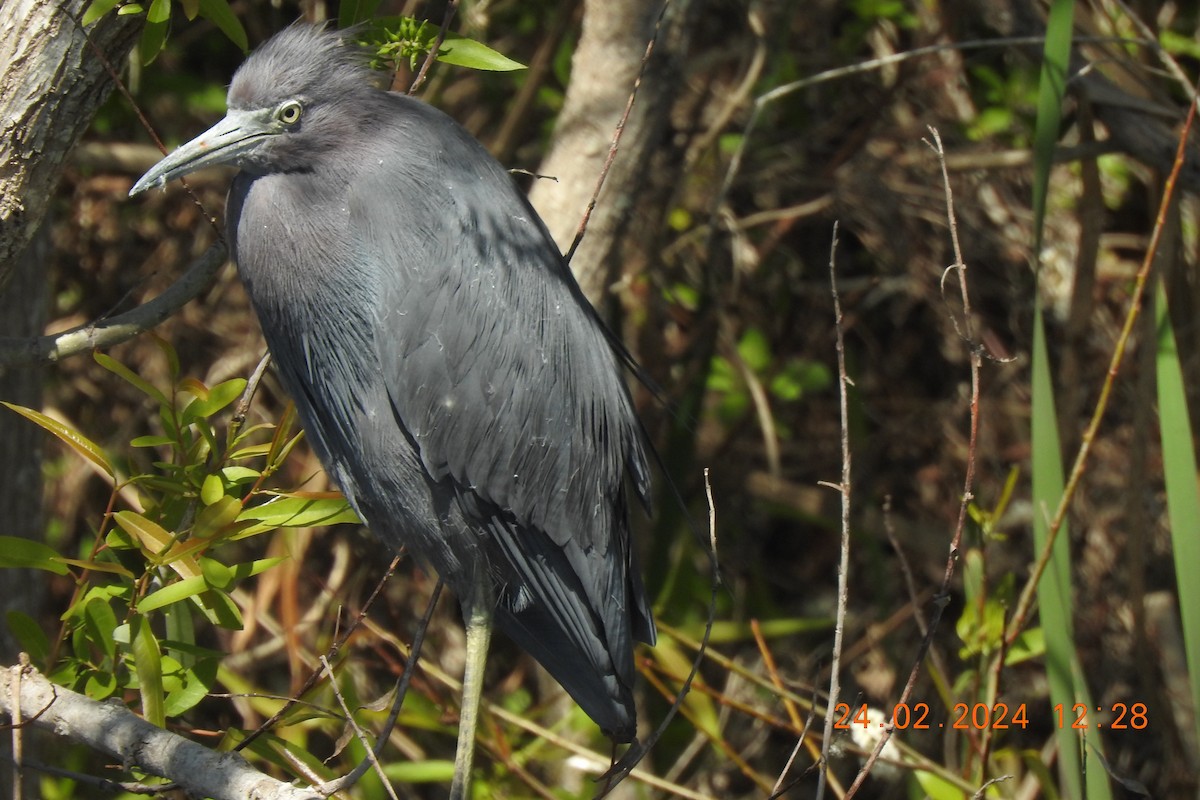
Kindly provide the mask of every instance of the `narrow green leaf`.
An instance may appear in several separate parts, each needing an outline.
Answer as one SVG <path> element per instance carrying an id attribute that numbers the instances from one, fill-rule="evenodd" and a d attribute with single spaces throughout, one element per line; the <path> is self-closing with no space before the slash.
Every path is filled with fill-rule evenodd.
<path id="1" fill-rule="evenodd" d="M 120 0 L 93 0 L 88 7 L 81 18 L 80 23 L 83 27 L 87 27 L 100 19 L 115 7 Z"/>
<path id="2" fill-rule="evenodd" d="M 1032 252 L 1041 254 L 1051 167 L 1061 128 L 1062 107 L 1072 48 L 1074 0 L 1052 0 L 1048 18 L 1039 87 L 1034 143 L 1034 176 L 1033 189 L 1034 237 Z M 1051 366 L 1038 287 L 1034 300 L 1034 334 L 1032 366 L 1032 409 L 1031 432 L 1035 555 L 1043 552 L 1049 536 L 1049 519 L 1062 499 L 1065 488 L 1060 437 L 1057 424 Z M 1051 560 L 1038 586 L 1038 606 L 1046 649 L 1045 661 L 1052 704 L 1061 703 L 1069 707 L 1078 702 L 1093 706 L 1073 640 L 1070 537 L 1064 523 L 1054 543 Z M 1084 772 L 1076 732 L 1065 727 L 1054 732 L 1058 743 L 1059 769 L 1064 795 L 1073 798 L 1087 797 L 1091 800 L 1110 800 L 1111 786 L 1102 770 L 1087 769 L 1085 786 L 1080 776 Z"/>
<path id="3" fill-rule="evenodd" d="M 148 23 L 166 23 L 170 18 L 170 0 L 152 0 L 147 16 Z"/>
<path id="4" fill-rule="evenodd" d="M 13 610 L 6 613 L 6 619 L 10 630 L 23 651 L 29 654 L 35 664 L 44 664 L 49 655 L 50 649 L 49 641 L 43 629 L 33 618 L 21 611 Z"/>
<path id="5" fill-rule="evenodd" d="M 240 610 L 230 597 L 222 591 L 211 589 L 201 595 L 199 599 L 203 610 L 213 623 L 230 630 L 239 630 L 244 626 Z"/>
<path id="6" fill-rule="evenodd" d="M 448 64 L 486 71 L 510 71 L 526 69 L 526 66 L 477 41 L 451 33 L 446 36 L 438 52 L 437 60 Z"/>
<path id="7" fill-rule="evenodd" d="M 84 623 L 89 636 L 93 643 L 101 649 L 109 659 L 114 659 L 116 652 L 116 645 L 112 635 L 118 623 L 115 613 L 109 603 L 98 598 L 94 598 L 85 604 L 84 613 Z"/>
<path id="8" fill-rule="evenodd" d="M 220 473 L 224 480 L 232 484 L 241 484 L 255 481 L 263 475 L 260 470 L 239 466 L 230 466 L 222 469 Z"/>
<path id="9" fill-rule="evenodd" d="M 82 456 L 97 465 L 110 477 L 115 477 L 115 471 L 107 456 L 99 446 L 75 430 L 35 410 L 0 400 L 0 404 L 28 419 L 54 435 Z"/>
<path id="10" fill-rule="evenodd" d="M 209 588 L 206 579 L 203 574 L 171 583 L 155 591 L 138 601 L 137 610 L 144 614 L 200 594 Z"/>
<path id="11" fill-rule="evenodd" d="M 1170 320 L 1166 293 L 1160 281 L 1156 292 L 1155 315 L 1158 334 L 1156 360 L 1159 416 L 1168 511 L 1186 655 L 1193 707 L 1200 710 L 1200 588 L 1191 571 L 1200 565 L 1200 497 L 1197 485 L 1197 465 L 1183 373 Z M 1193 716 L 1193 723 L 1200 734 L 1200 717 Z"/>
<path id="12" fill-rule="evenodd" d="M 104 353 L 97 351 L 93 356 L 97 364 L 121 378 L 149 397 L 153 399 L 161 406 L 166 406 L 170 405 L 164 393 L 152 384 L 116 360 Z"/>
<path id="13" fill-rule="evenodd" d="M 392 761 L 384 767 L 385 773 L 390 781 L 401 783 L 444 783 L 453 779 L 454 767 L 453 761 L 447 760 L 426 759 L 415 761 Z"/>
<path id="14" fill-rule="evenodd" d="M 325 526 L 342 523 L 357 523 L 359 519 L 344 498 L 327 498 L 313 499 L 294 497 L 280 497 L 264 504 L 244 509 L 238 516 L 238 521 L 250 521 L 256 523 L 238 534 L 239 538 L 282 527 L 302 527 Z"/>
<path id="15" fill-rule="evenodd" d="M 167 608 L 163 614 L 165 626 L 164 639 L 160 641 L 160 646 L 175 657 L 184 668 L 192 668 L 197 660 L 196 653 L 203 649 L 195 646 L 195 621 L 190 609 L 183 605 Z"/>
<path id="16" fill-rule="evenodd" d="M 170 446 L 175 444 L 175 441 L 170 437 L 158 435 L 148 435 L 134 438 L 129 444 L 134 447 L 149 447 Z"/>
<path id="17" fill-rule="evenodd" d="M 0 567 L 13 568 L 34 568 L 49 571 L 59 575 L 66 575 L 69 571 L 59 555 L 54 549 L 39 541 L 20 537 L 0 536 Z"/>
<path id="18" fill-rule="evenodd" d="M 233 12 L 227 0 L 200 0 L 200 15 L 212 22 L 237 46 L 244 52 L 249 49 L 247 34 L 240 21 Z"/>
<path id="19" fill-rule="evenodd" d="M 185 409 L 182 416 L 184 424 L 188 424 L 199 419 L 207 419 L 215 414 L 238 398 L 244 390 L 247 383 L 246 379 L 236 378 L 222 383 L 208 390 L 203 397 L 198 397 L 190 403 Z"/>
<path id="20" fill-rule="evenodd" d="M 166 22 L 147 22 L 143 29 L 142 35 L 139 41 L 138 48 L 139 59 L 144 66 L 151 64 L 162 50 L 165 44 L 170 24 Z"/>
<path id="21" fill-rule="evenodd" d="M 184 670 L 181 676 L 181 686 L 168 694 L 164 706 L 164 711 L 168 717 L 175 717 L 191 709 L 206 697 L 216 681 L 218 662 L 215 658 L 198 661 L 193 668 Z"/>
<path id="22" fill-rule="evenodd" d="M 190 578 L 201 574 L 199 566 L 195 559 L 183 553 L 175 551 L 175 541 L 173 535 L 154 522 L 132 511 L 120 511 L 115 516 L 118 525 L 137 540 L 145 556 L 154 563 L 167 565 L 183 578 Z M 180 548 L 186 551 L 189 545 L 184 545 Z"/>
<path id="23" fill-rule="evenodd" d="M 137 616 L 132 620 L 131 643 L 142 703 L 142 715 L 148 721 L 160 727 L 165 726 L 164 696 L 161 652 L 148 620 L 143 616 Z"/>
<path id="24" fill-rule="evenodd" d="M 199 13 L 200 7 L 200 0 L 179 0 L 186 18 L 190 21 L 194 21 Z"/>
<path id="25" fill-rule="evenodd" d="M 130 580 L 135 578 L 134 574 L 119 563 L 103 561 L 77 559 L 61 557 L 59 559 L 62 564 L 76 567 L 80 569 L 100 572 L 122 576 Z"/>

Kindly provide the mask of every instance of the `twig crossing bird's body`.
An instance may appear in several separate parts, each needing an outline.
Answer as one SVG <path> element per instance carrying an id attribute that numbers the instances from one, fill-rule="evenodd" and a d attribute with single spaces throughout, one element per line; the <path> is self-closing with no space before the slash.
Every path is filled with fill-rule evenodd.
<path id="1" fill-rule="evenodd" d="M 233 78 L 227 119 L 171 156 L 134 186 L 136 192 L 211 163 L 234 163 L 242 169 L 231 187 L 227 218 L 233 252 L 285 388 L 293 398 L 309 438 L 329 473 L 375 534 L 433 566 L 458 594 L 468 616 L 482 605 L 510 637 L 542 663 L 608 735 L 621 742 L 635 737 L 632 642 L 656 639 L 629 539 L 627 484 L 648 504 L 649 474 L 643 437 L 623 377 L 623 357 L 580 291 L 546 229 L 504 169 L 455 121 L 418 100 L 374 88 L 360 54 L 333 33 L 298 24 L 285 30 L 250 56 Z"/>

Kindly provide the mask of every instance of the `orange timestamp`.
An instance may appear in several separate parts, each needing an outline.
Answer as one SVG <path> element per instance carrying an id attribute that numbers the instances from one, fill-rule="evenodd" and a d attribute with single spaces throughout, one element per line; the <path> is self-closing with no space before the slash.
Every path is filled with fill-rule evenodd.
<path id="1" fill-rule="evenodd" d="M 1011 707 L 1005 703 L 956 703 L 947 720 L 930 719 L 930 706 L 923 702 L 894 704 L 890 719 L 884 719 L 884 713 L 865 704 L 854 707 L 847 703 L 836 703 L 834 728 L 848 730 L 855 726 L 866 728 L 891 726 L 895 730 L 923 730 L 938 729 L 977 730 L 1006 730 L 1012 728 L 1026 729 L 1029 725 L 1027 704 L 1021 703 Z M 1099 706 L 1094 710 L 1106 718 L 1089 724 L 1088 713 L 1093 709 L 1083 704 L 1076 704 L 1068 709 L 1061 703 L 1053 707 L 1053 720 L 1060 728 L 1066 727 L 1078 730 L 1097 728 L 1142 730 L 1148 726 L 1148 706 L 1144 703 L 1138 702 L 1130 704 L 1117 702 L 1105 707 Z"/>

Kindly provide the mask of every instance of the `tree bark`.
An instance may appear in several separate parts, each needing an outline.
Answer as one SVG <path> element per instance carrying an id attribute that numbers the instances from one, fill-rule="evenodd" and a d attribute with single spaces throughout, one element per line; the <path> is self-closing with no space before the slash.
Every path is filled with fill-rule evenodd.
<path id="1" fill-rule="evenodd" d="M 85 32 L 76 21 L 87 3 L 79 0 L 51 4 L 42 0 L 6 0 L 0 7 L 0 98 L 0 291 L 12 275 L 17 256 L 26 248 L 40 226 L 69 153 L 114 85 L 103 62 L 120 66 L 132 48 L 141 25 L 140 17 L 110 14 Z M 95 48 L 105 55 L 101 60 Z"/>
<path id="2" fill-rule="evenodd" d="M 87 127 L 112 87 L 112 79 L 76 20 L 86 3 L 82 0 L 49 3 L 42 0 L 4 0 L 0 5 L 0 337 L 33 337 L 43 332 L 46 313 L 46 241 L 43 224 L 69 152 Z M 6 467 L 0 471 L 0 534 L 33 538 L 42 537 L 41 431 L 6 409 L 0 412 L 0 453 L 7 454 Z M 6 663 L 15 659 L 17 644 L 10 637 L 4 615 L 15 610 L 36 617 L 40 609 L 43 577 L 22 569 L 8 572 L 0 583 L 0 653 Z M 110 63 L 122 64 L 135 42 L 141 23 L 138 18 L 113 15 L 91 28 L 89 35 Z M 0 368 L 0 398 L 36 408 L 42 405 L 42 367 Z M 13 782 L 3 775 L 0 797 L 6 796 Z"/>
<path id="3" fill-rule="evenodd" d="M 0 336 L 29 337 L 41 333 L 45 319 L 45 249 L 33 247 L 68 155 L 112 87 L 112 79 L 75 18 L 82 13 L 83 0 L 59 4 L 28 0 L 6 0 L 0 7 L 0 115 Z M 0 520 L 5 520 L 4 535 L 41 537 L 40 435 L 14 414 L 0 414 L 0 452 L 13 454 L 0 482 Z M 122 63 L 132 48 L 141 24 L 136 18 L 111 15 L 88 32 L 109 63 Z M 0 398 L 37 408 L 41 405 L 41 371 L 32 369 L 0 369 Z M 0 611 L 18 609 L 33 614 L 38 594 L 27 576 L 2 582 Z M 0 625 L 0 652 L 9 659 L 15 656 L 15 644 L 8 639 L 6 625 Z"/>
<path id="4" fill-rule="evenodd" d="M 614 131 L 622 118 L 663 5 L 642 0 L 586 0 L 580 41 L 575 52 L 563 110 L 557 122 L 552 145 L 538 172 L 556 179 L 537 181 L 529 197 L 564 253 L 570 247 L 607 160 Z M 586 236 L 572 259 L 572 268 L 584 292 L 602 311 L 608 288 L 619 276 L 620 232 L 635 206 L 638 190 L 669 121 L 673 98 L 678 95 L 682 77 L 681 63 L 686 52 L 690 31 L 703 0 L 673 0 L 666 8 L 659 33 L 634 106 L 620 141 L 619 150 L 589 223 Z"/>
<path id="5" fill-rule="evenodd" d="M 147 722 L 118 703 L 100 702 L 53 684 L 30 666 L 14 666 L 0 669 L 0 711 L 19 724 L 49 730 L 119 759 L 126 768 L 134 768 L 175 782 L 191 797 L 210 797 L 216 800 L 318 800 L 322 796 L 312 789 L 298 788 L 258 772 L 240 754 L 217 752 Z"/>

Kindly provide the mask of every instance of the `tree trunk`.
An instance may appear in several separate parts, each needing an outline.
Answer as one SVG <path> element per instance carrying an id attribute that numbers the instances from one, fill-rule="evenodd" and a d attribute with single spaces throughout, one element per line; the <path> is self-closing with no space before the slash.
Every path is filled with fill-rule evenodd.
<path id="1" fill-rule="evenodd" d="M 39 0 L 3 0 L 0 9 L 0 336 L 36 336 L 44 331 L 46 308 L 45 236 L 41 228 L 69 153 L 114 85 L 103 63 L 76 21 L 85 4 L 82 0 L 50 3 Z M 45 435 L 26 420 L 0 409 L 0 452 L 8 455 L 0 472 L 0 535 L 40 538 L 42 534 L 41 446 Z M 37 617 L 42 595 L 42 576 L 26 570 L 8 572 L 0 582 L 0 655 L 5 663 L 13 663 L 19 645 L 10 638 L 5 615 L 15 610 Z M 142 24 L 139 18 L 110 15 L 87 32 L 110 64 L 123 65 Z M 42 367 L 0 369 L 0 399 L 40 408 Z M 0 778 L 0 797 L 7 796 L 12 783 L 6 775 Z M 12 759 L 3 758 L 6 772 Z"/>
<path id="2" fill-rule="evenodd" d="M 574 54 L 569 84 L 550 150 L 538 171 L 557 179 L 537 181 L 529 196 L 564 253 L 570 247 L 605 164 L 615 129 L 624 113 L 648 43 L 654 35 L 661 4 L 634 0 L 586 0 L 580 41 Z M 682 77 L 681 64 L 701 0 L 675 0 L 667 8 L 655 47 L 615 159 L 588 226 L 586 237 L 572 259 L 572 268 L 585 294 L 603 312 L 608 287 L 619 278 L 618 264 L 623 228 L 635 206 L 639 187 L 645 184 L 645 174 L 669 121 L 673 98 L 678 96 Z"/>

